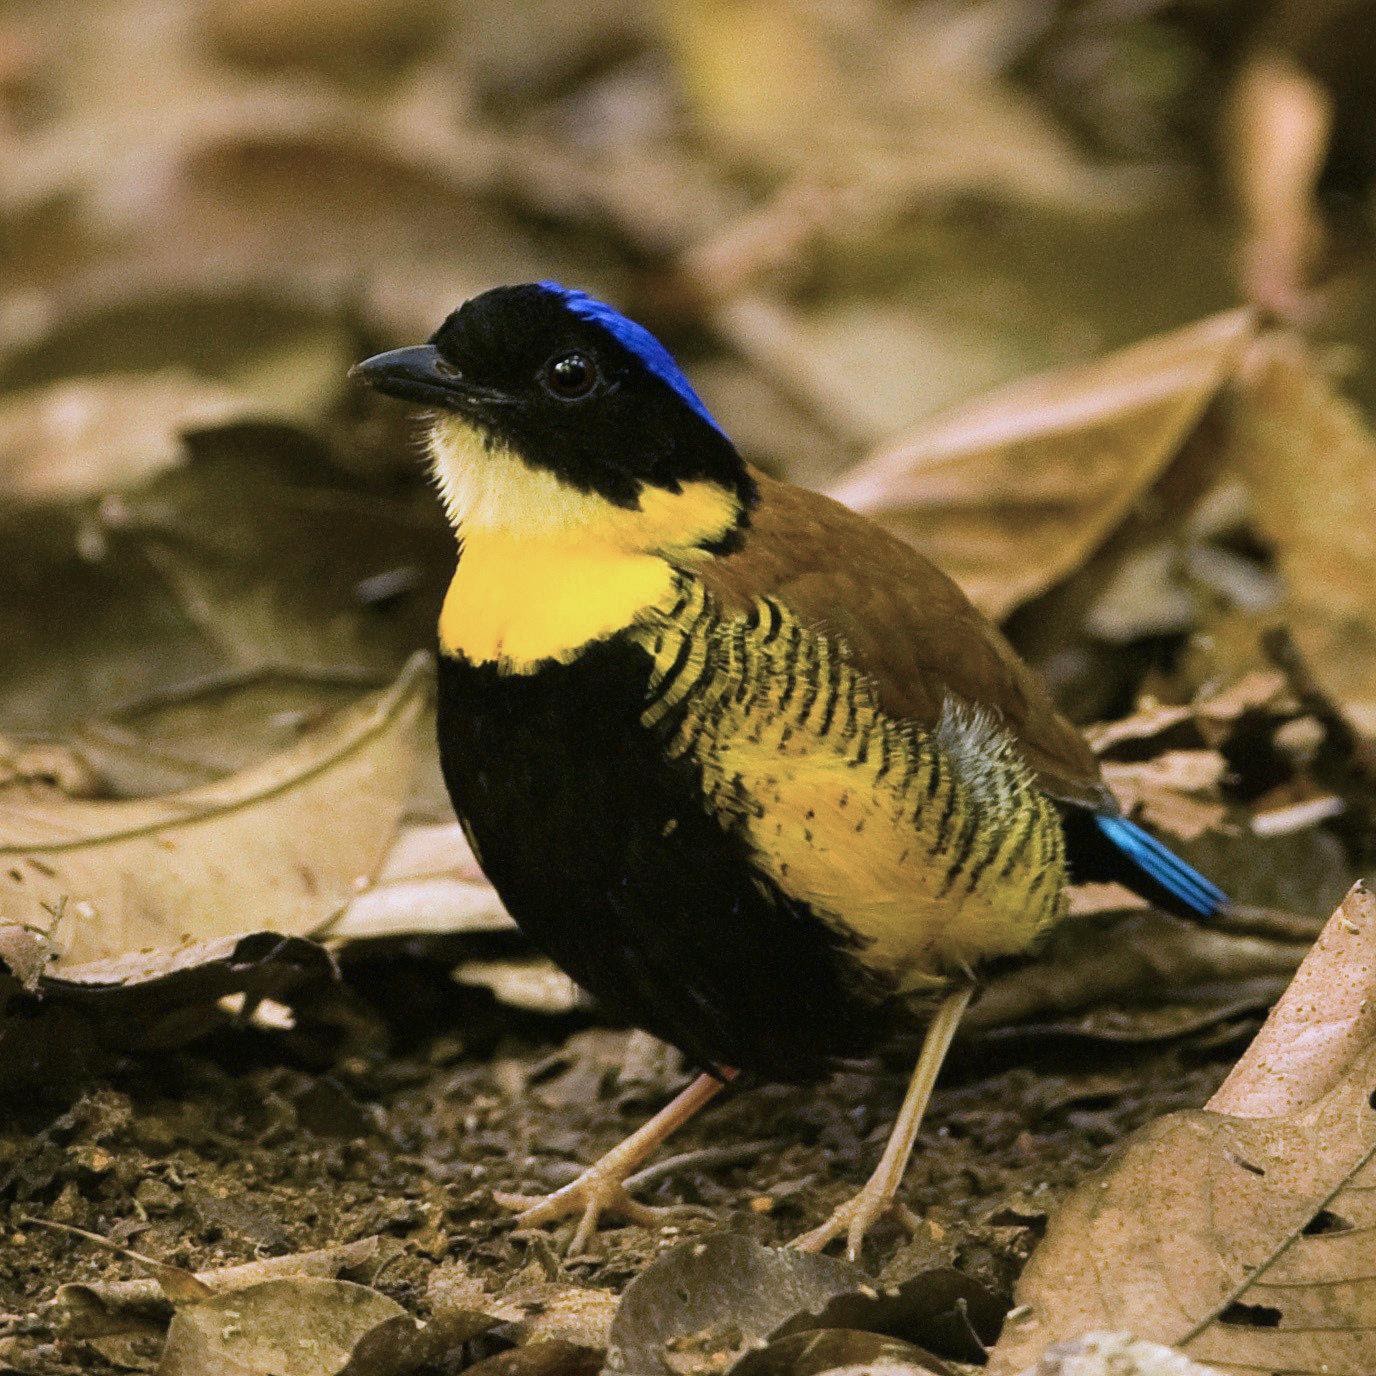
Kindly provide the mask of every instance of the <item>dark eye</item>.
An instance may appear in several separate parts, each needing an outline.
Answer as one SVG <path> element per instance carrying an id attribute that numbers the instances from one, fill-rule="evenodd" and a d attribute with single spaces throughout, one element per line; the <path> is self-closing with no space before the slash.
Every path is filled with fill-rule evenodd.
<path id="1" fill-rule="evenodd" d="M 584 397 L 591 393 L 600 379 L 595 362 L 587 355 L 580 352 L 571 352 L 555 358 L 546 365 L 544 377 L 549 390 L 562 399 L 574 400 Z"/>

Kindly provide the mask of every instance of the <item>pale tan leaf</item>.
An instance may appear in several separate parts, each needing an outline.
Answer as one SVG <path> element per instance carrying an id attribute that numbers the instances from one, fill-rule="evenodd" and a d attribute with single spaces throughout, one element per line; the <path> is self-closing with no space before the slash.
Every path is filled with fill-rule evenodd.
<path id="1" fill-rule="evenodd" d="M 1206 1368 L 1159 1344 L 1141 1341 L 1125 1333 L 1094 1333 L 1069 1343 L 1057 1344 L 1046 1352 L 1023 1376 L 1216 1376 L 1214 1368 Z"/>
<path id="2" fill-rule="evenodd" d="M 1376 1369 L 1376 1280 L 1371 1267 L 1371 1232 L 1376 1226 L 1376 1042 L 1370 1010 L 1376 961 L 1376 899 L 1360 884 L 1339 909 L 1237 1071 L 1206 1110 L 1168 1115 L 1141 1132 L 1110 1164 L 1084 1181 L 1056 1214 L 1017 1287 L 1018 1306 L 990 1360 L 990 1376 L 1018 1373 L 1050 1345 L 1092 1330 L 1123 1329 L 1166 1344 L 1223 1372 L 1307 1372 L 1354 1376 Z"/>
<path id="3" fill-rule="evenodd" d="M 1105 780 L 1126 811 L 1145 820 L 1155 828 L 1186 840 L 1194 840 L 1219 826 L 1227 812 L 1217 798 L 1216 790 L 1228 771 L 1224 757 L 1215 750 L 1169 750 L 1149 760 L 1129 763 L 1105 762 L 1102 768 Z"/>
<path id="4" fill-rule="evenodd" d="M 184 373 L 172 371 L 149 375 L 119 375 L 60 383 L 7 397 L 0 405 L 0 492 L 20 500 L 90 496 L 133 484 L 177 463 L 182 457 L 181 435 L 184 430 L 241 419 L 251 411 L 253 403 L 229 390 Z"/>
<path id="5" fill-rule="evenodd" d="M 399 833 L 373 884 L 355 897 L 327 933 L 332 943 L 409 935 L 450 935 L 463 932 L 488 932 L 512 929 L 515 925 L 477 863 L 458 823 L 406 826 Z"/>
<path id="6" fill-rule="evenodd" d="M 1287 990 L 1271 1012 L 1263 1028 L 1210 1101 L 1211 1110 L 1241 1117 L 1271 1118 L 1298 1111 L 1329 1092 L 1376 1037 L 1376 900 L 1363 885 L 1353 890 L 1324 929 Z"/>
<path id="7" fill-rule="evenodd" d="M 349 1368 L 358 1345 L 385 1328 L 399 1341 L 415 1332 L 415 1323 L 400 1305 L 372 1289 L 347 1281 L 316 1277 L 295 1276 L 265 1281 L 176 1311 L 157 1373 L 162 1376 L 338 1376 Z"/>
<path id="8" fill-rule="evenodd" d="M 1232 376 L 1255 327 L 1251 312 L 1235 310 L 1127 348 L 1092 363 L 1036 377 L 954 410 L 898 441 L 881 447 L 839 480 L 829 495 L 875 519 L 918 547 L 957 579 L 984 612 L 999 618 L 1067 576 L 1101 544 L 1175 457 L 1211 401 Z"/>
<path id="9" fill-rule="evenodd" d="M 463 963 L 452 974 L 460 984 L 489 989 L 500 1002 L 527 1011 L 556 1015 L 570 1012 L 583 1002 L 584 997 L 574 981 L 551 962 L 542 957 L 536 956 L 530 958 L 471 960 Z"/>
<path id="10" fill-rule="evenodd" d="M 171 1304 L 164 1288 L 153 1277 L 119 1281 L 71 1283 L 60 1286 L 53 1299 L 50 1313 L 55 1328 L 65 1338 L 84 1338 L 127 1331 L 170 1316 Z M 238 1265 L 197 1272 L 193 1278 L 203 1290 L 193 1298 L 228 1294 L 271 1279 L 298 1276 L 366 1278 L 389 1252 L 382 1238 L 370 1237 L 313 1251 L 261 1259 Z"/>
<path id="11" fill-rule="evenodd" d="M 248 930 L 269 929 L 296 936 L 311 933 L 331 919 L 371 880 L 393 836 L 410 788 L 417 740 L 416 724 L 428 691 L 425 656 L 416 656 L 392 687 L 309 731 L 296 745 L 261 763 L 213 784 L 154 799 L 109 802 L 72 800 L 53 793 L 7 790 L 0 804 L 0 921 L 52 927 L 54 940 L 71 964 Z"/>
<path id="12" fill-rule="evenodd" d="M 1259 348 L 1246 373 L 1228 461 L 1253 490 L 1256 523 L 1273 546 L 1288 589 L 1282 616 L 1315 676 L 1337 699 L 1368 708 L 1376 702 L 1376 627 L 1371 619 L 1376 593 L 1376 438 L 1355 404 L 1340 395 L 1293 340 L 1273 336 Z"/>

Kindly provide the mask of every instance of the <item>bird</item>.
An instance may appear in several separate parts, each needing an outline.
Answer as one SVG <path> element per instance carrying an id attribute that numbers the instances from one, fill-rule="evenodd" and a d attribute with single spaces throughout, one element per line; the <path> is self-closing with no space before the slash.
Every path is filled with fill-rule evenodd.
<path id="1" fill-rule="evenodd" d="M 383 394 L 426 407 L 428 465 L 456 541 L 456 567 L 439 616 L 437 727 L 442 774 L 471 850 L 519 927 L 602 1006 L 680 1049 L 698 1077 L 642 1127 L 550 1196 L 497 1195 L 531 1229 L 576 1219 L 569 1251 L 583 1252 L 605 1213 L 651 1226 L 666 1215 L 633 1199 L 623 1184 L 639 1163 L 737 1077 L 812 1083 L 906 1024 L 926 1029 L 911 1081 L 878 1166 L 860 1191 L 792 1245 L 817 1252 L 842 1238 L 852 1258 L 879 1217 L 917 1221 L 897 1197 L 935 1081 L 987 963 L 1030 954 L 1066 916 L 1068 883 L 1114 879 L 1178 916 L 1205 922 L 1228 906 L 1225 893 L 1122 812 L 1084 738 L 1054 705 L 1047 686 L 951 580 L 908 544 L 829 498 L 771 477 L 745 460 L 666 347 L 644 326 L 584 291 L 547 281 L 495 287 L 462 303 L 425 344 L 386 351 L 353 366 L 352 375 Z"/>

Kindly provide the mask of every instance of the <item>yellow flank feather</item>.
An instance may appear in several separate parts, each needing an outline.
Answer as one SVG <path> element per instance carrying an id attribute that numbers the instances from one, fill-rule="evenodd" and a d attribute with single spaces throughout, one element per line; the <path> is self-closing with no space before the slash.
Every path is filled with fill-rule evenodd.
<path id="1" fill-rule="evenodd" d="M 726 824 L 743 829 L 762 871 L 852 941 L 861 962 L 903 992 L 920 993 L 982 958 L 1024 951 L 1062 915 L 1065 874 L 1060 821 L 1005 734 L 984 717 L 950 706 L 936 730 L 924 732 L 882 714 L 869 683 L 850 663 L 843 644 L 806 627 L 773 600 L 762 600 L 750 616 L 723 618 L 697 579 L 686 573 L 680 602 L 633 632 L 654 658 L 655 670 L 644 722 L 666 730 L 669 754 L 689 756 L 700 765 L 709 802 Z"/>
<path id="2" fill-rule="evenodd" d="M 458 417 L 446 416 L 437 421 L 429 437 L 434 469 L 445 507 L 462 543 L 462 554 L 440 616 L 441 649 L 476 663 L 497 662 L 517 673 L 550 659 L 567 661 L 586 643 L 624 629 L 643 614 L 667 607 L 676 597 L 678 576 L 672 563 L 691 559 L 697 546 L 730 530 L 740 512 L 734 495 L 709 482 L 686 483 L 677 493 L 648 485 L 635 509 L 619 507 L 596 494 L 582 492 L 502 449 L 488 450 L 481 435 Z"/>

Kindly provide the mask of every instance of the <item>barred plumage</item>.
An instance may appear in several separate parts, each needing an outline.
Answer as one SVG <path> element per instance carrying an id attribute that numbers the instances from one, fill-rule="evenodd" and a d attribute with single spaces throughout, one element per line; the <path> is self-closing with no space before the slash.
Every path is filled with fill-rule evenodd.
<path id="1" fill-rule="evenodd" d="M 654 660 L 642 723 L 660 732 L 668 758 L 690 757 L 701 770 L 705 799 L 721 821 L 746 833 L 760 869 L 855 944 L 859 961 L 902 991 L 921 991 L 982 958 L 1022 950 L 1061 916 L 1065 858 L 1059 818 L 1011 740 L 990 714 L 949 701 L 934 730 L 884 714 L 871 681 L 856 667 L 842 639 L 805 625 L 776 598 L 758 598 L 747 613 L 727 614 L 692 573 L 683 573 L 680 593 L 669 612 L 647 614 L 629 634 Z"/>

